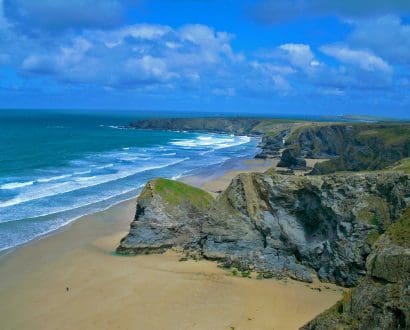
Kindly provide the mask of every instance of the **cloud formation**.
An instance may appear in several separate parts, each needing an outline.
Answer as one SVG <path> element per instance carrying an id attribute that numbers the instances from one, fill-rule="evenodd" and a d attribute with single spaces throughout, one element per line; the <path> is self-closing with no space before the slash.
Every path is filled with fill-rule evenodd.
<path id="1" fill-rule="evenodd" d="M 350 18 L 355 18 L 372 17 L 389 14 L 403 15 L 410 13 L 410 1 L 406 0 L 327 0 L 260 0 L 252 9 L 252 16 L 258 21 L 269 24 L 281 23 L 300 18 L 311 18 L 331 16 Z"/>
<path id="2" fill-rule="evenodd" d="M 410 65 L 410 24 L 404 24 L 399 17 L 389 15 L 370 20 L 364 20 L 356 21 L 351 23 L 354 28 L 353 32 L 348 39 L 348 43 L 355 47 L 361 47 L 372 50 L 375 53 L 389 61 L 400 64 Z"/>
<path id="3" fill-rule="evenodd" d="M 207 26 L 201 25 L 186 25 L 176 29 L 163 25 L 156 25 L 140 24 L 108 31 L 98 30 L 88 30 L 51 46 L 45 45 L 29 50 L 30 54 L 22 54 L 20 69 L 27 75 L 49 76 L 63 83 L 73 83 L 94 84 L 112 88 L 132 88 L 137 86 L 163 84 L 186 83 L 196 83 L 207 77 L 207 72 L 211 70 L 219 70 L 229 62 L 241 61 L 241 56 L 233 53 L 230 44 L 232 36 L 223 32 L 217 32 Z"/>
<path id="4" fill-rule="evenodd" d="M 115 0 L 101 1 L 91 0 L 55 1 L 0 0 L 0 66 L 3 77 L 0 86 L 0 90 L 25 90 L 36 87 L 36 93 L 67 90 L 86 91 L 91 90 L 110 95 L 155 95 L 155 100 L 161 97 L 166 100 L 173 98 L 203 100 L 215 99 L 222 100 L 251 100 L 255 102 L 278 100 L 284 103 L 305 103 L 314 98 L 348 101 L 353 99 L 357 102 L 364 99 L 385 102 L 390 99 L 410 104 L 410 100 L 403 91 L 410 86 L 410 27 L 397 16 L 388 15 L 370 19 L 361 17 L 347 21 L 350 29 L 345 39 L 322 43 L 314 43 L 301 37 L 275 38 L 264 49 L 241 51 L 236 40 L 243 37 L 239 33 L 236 37 L 231 31 L 218 30 L 209 25 L 199 24 L 172 25 L 160 24 L 125 24 L 123 17 L 124 6 L 134 2 Z M 286 1 L 293 6 L 328 6 L 318 0 L 298 2 Z M 350 8 L 339 11 L 345 13 L 354 11 Z M 6 10 L 2 16 L 2 2 Z M 286 4 L 280 0 L 275 5 Z M 333 5 L 342 6 L 337 0 Z M 345 6 L 353 5 L 348 1 Z M 378 1 L 379 8 L 384 7 Z M 311 17 L 322 11 L 318 10 Z"/>
<path id="5" fill-rule="evenodd" d="M 343 63 L 352 65 L 360 68 L 367 71 L 377 71 L 379 70 L 388 73 L 392 71 L 392 69 L 389 64 L 379 57 L 372 54 L 367 51 L 361 50 L 355 50 L 345 46 L 337 45 L 329 45 L 321 47 L 321 51 L 327 55 L 335 58 Z"/>

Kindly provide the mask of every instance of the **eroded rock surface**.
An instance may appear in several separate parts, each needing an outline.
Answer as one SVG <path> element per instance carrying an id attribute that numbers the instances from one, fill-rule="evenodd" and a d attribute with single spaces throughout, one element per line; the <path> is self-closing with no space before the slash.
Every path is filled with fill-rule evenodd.
<path id="1" fill-rule="evenodd" d="M 305 158 L 330 159 L 330 160 L 316 164 L 311 174 L 324 174 L 343 171 L 380 170 L 402 159 L 410 156 L 410 124 L 350 124 L 340 123 L 338 124 L 308 124 L 293 131 L 287 140 L 286 144 L 286 148 L 292 152 L 294 158 Z"/>
<path id="2" fill-rule="evenodd" d="M 235 265 L 243 269 L 252 268 L 262 272 L 270 272 L 278 277 L 286 276 L 305 281 L 311 281 L 313 271 L 323 280 L 349 286 L 354 286 L 365 273 L 365 261 L 371 250 L 371 246 L 380 234 L 399 217 L 408 204 L 410 197 L 410 181 L 408 175 L 396 173 L 381 173 L 300 177 L 279 175 L 271 172 L 264 174 L 249 173 L 238 175 L 214 203 L 204 191 L 196 190 L 195 204 L 192 200 L 193 194 L 180 191 L 176 194 L 172 186 L 160 195 L 151 181 L 138 200 L 137 215 L 131 226 L 130 234 L 122 241 L 118 251 L 124 253 L 162 252 L 168 248 L 176 246 L 199 253 L 206 258 L 216 260 L 228 265 Z M 177 202 L 166 200 L 175 195 L 179 195 Z M 200 203 L 203 197 L 207 201 Z"/>
<path id="3" fill-rule="evenodd" d="M 343 329 L 410 329 L 410 210 L 408 210 L 400 221 L 392 225 L 386 233 L 377 242 L 374 249 L 366 260 L 367 276 L 360 281 L 359 285 L 350 292 L 345 294 L 344 299 L 306 325 L 303 329 L 308 330 Z M 401 236 L 405 240 L 396 240 L 397 236 Z"/>
<path id="4" fill-rule="evenodd" d="M 123 238 L 117 250 L 118 253 L 125 254 L 138 254 L 161 253 L 173 247 L 178 247 L 187 249 L 198 246 L 199 241 L 202 236 L 201 227 L 205 217 L 208 208 L 213 199 L 211 195 L 201 190 L 176 181 L 161 179 L 157 179 L 149 182 L 145 187 L 139 197 L 136 208 L 136 214 L 134 220 L 131 224 L 129 234 Z"/>

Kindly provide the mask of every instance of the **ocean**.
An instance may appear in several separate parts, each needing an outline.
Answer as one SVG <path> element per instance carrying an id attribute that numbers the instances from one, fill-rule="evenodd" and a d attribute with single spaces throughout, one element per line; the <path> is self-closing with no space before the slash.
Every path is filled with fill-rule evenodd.
<path id="1" fill-rule="evenodd" d="M 150 178 L 161 177 L 177 179 L 185 176 L 194 175 L 204 171 L 218 171 L 230 164 L 240 164 L 239 159 L 253 157 L 257 151 L 258 140 L 251 137 L 201 133 L 139 130 L 122 128 L 137 118 L 164 117 L 173 117 L 177 114 L 164 112 L 154 113 L 111 111 L 98 112 L 21 110 L 0 110 L 0 251 L 10 249 L 56 230 L 84 215 L 99 211 L 125 200 L 135 197 Z M 195 114 L 199 116 L 207 114 Z"/>

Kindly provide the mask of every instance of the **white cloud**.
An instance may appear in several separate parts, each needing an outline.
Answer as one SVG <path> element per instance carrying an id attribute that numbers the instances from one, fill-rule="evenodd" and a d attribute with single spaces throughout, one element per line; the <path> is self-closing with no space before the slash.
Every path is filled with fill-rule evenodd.
<path id="1" fill-rule="evenodd" d="M 383 71 L 387 73 L 391 73 L 392 69 L 390 65 L 381 58 L 367 51 L 363 50 L 355 50 L 345 46 L 335 45 L 328 45 L 320 48 L 322 52 L 329 56 L 333 57 L 343 63 L 360 67 L 361 69 L 369 71 Z"/>
<path id="2" fill-rule="evenodd" d="M 197 83 L 204 80 L 200 77 L 214 77 L 223 73 L 222 68 L 227 67 L 234 60 L 241 57 L 233 53 L 230 43 L 232 36 L 224 32 L 218 32 L 204 25 L 189 25 L 176 29 L 163 25 L 138 24 L 108 31 L 100 30 L 86 30 L 73 38 L 58 40 L 61 44 L 55 47 L 56 42 L 26 50 L 30 54 L 24 54 L 22 61 L 21 69 L 26 73 L 31 74 L 52 76 L 59 81 L 101 85 L 105 87 L 128 87 L 162 85 L 172 82 L 187 83 Z"/>
<path id="3" fill-rule="evenodd" d="M 91 38 L 95 38 L 102 42 L 104 42 L 107 47 L 112 48 L 123 44 L 126 38 L 131 38 L 136 39 L 140 41 L 152 41 L 159 40 L 167 34 L 172 32 L 172 29 L 168 26 L 161 25 L 139 24 L 134 24 L 136 25 L 131 25 L 121 28 L 109 31 L 90 31 L 87 35 Z"/>
<path id="4" fill-rule="evenodd" d="M 198 46 L 203 58 L 208 62 L 214 62 L 218 61 L 220 55 L 222 54 L 229 57 L 233 60 L 235 58 L 230 43 L 233 37 L 233 36 L 225 32 L 216 32 L 208 26 L 197 24 L 193 25 L 187 25 L 182 27 L 178 32 L 183 42 L 184 41 L 188 41 L 193 44 Z"/>
<path id="5" fill-rule="evenodd" d="M 287 53 L 288 59 L 291 64 L 297 67 L 304 68 L 308 68 L 314 59 L 314 55 L 309 45 L 303 44 L 294 44 L 290 43 L 279 46 L 279 48 Z"/>
<path id="6" fill-rule="evenodd" d="M 399 17 L 389 15 L 370 20 L 363 20 L 352 22 L 354 29 L 347 42 L 354 47 L 360 47 L 370 49 L 375 53 L 394 63 L 403 64 L 410 64 L 410 24 L 404 24 Z"/>

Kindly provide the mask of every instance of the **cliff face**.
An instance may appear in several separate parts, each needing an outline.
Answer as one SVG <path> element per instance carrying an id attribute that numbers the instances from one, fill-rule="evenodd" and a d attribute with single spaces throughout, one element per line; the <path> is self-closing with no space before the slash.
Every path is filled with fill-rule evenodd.
<path id="1" fill-rule="evenodd" d="M 135 218 L 131 225 L 129 234 L 121 240 L 120 246 L 117 249 L 117 253 L 124 254 L 138 254 L 161 253 L 173 247 L 179 247 L 188 249 L 197 246 L 202 236 L 201 227 L 205 214 L 210 205 L 213 201 L 213 197 L 209 194 L 199 189 L 194 188 L 179 182 L 162 179 L 157 179 L 149 182 L 143 190 L 138 199 Z"/>
<path id="2" fill-rule="evenodd" d="M 288 128 L 293 125 L 293 121 L 274 119 L 244 118 L 214 118 L 164 118 L 140 120 L 133 122 L 130 126 L 137 129 L 145 129 L 181 131 L 198 132 L 208 132 L 229 134 L 242 135 L 261 135 L 277 126 L 284 126 L 284 128 Z"/>
<path id="3" fill-rule="evenodd" d="M 319 177 L 282 176 L 274 174 L 242 174 L 235 178 L 225 192 L 214 202 L 210 201 L 198 204 L 207 206 L 200 208 L 192 204 L 190 195 L 181 194 L 178 203 L 172 205 L 165 200 L 176 193 L 173 186 L 163 195 L 157 197 L 156 189 L 146 188 L 138 201 L 136 218 L 131 226 L 130 234 L 122 241 L 118 251 L 124 253 L 161 252 L 170 247 L 177 246 L 198 252 L 208 259 L 218 260 L 227 265 L 235 265 L 243 269 L 251 268 L 277 276 L 289 276 L 300 280 L 311 281 L 311 273 L 315 272 L 321 279 L 349 286 L 355 285 L 360 277 L 365 274 L 365 261 L 371 250 L 371 245 L 375 239 L 387 226 L 398 218 L 410 199 L 410 181 L 408 175 L 387 173 L 381 174 L 335 175 Z M 196 192 L 200 200 L 208 194 Z"/>
<path id="4" fill-rule="evenodd" d="M 294 131 L 287 141 L 286 148 L 292 151 L 295 157 L 326 159 L 331 159 L 322 163 L 316 164 L 311 174 L 323 174 L 342 171 L 379 170 L 384 168 L 402 159 L 410 156 L 410 125 L 408 124 L 334 124 L 330 125 L 324 124 L 322 125 L 307 125 L 299 129 Z"/>
<path id="5" fill-rule="evenodd" d="M 401 219 L 390 227 L 386 234 L 378 240 L 373 251 L 369 256 L 366 263 L 367 273 L 366 277 L 361 280 L 358 286 L 345 296 L 343 300 L 327 311 L 317 317 L 303 328 L 312 330 L 339 329 L 410 329 L 410 212 L 410 208 Z"/>
<path id="6" fill-rule="evenodd" d="M 233 262 L 245 268 L 251 265 L 261 271 L 270 271 L 280 276 L 285 275 L 307 281 L 311 278 L 310 271 L 314 270 L 321 279 L 349 286 L 355 285 L 359 277 L 364 274 L 366 257 L 370 252 L 370 247 L 375 237 L 400 215 L 410 196 L 410 181 L 408 176 L 396 174 L 337 175 L 320 177 L 302 177 L 259 174 L 242 174 L 235 179 L 211 210 L 203 229 L 204 237 L 202 251 L 205 257 Z"/>

